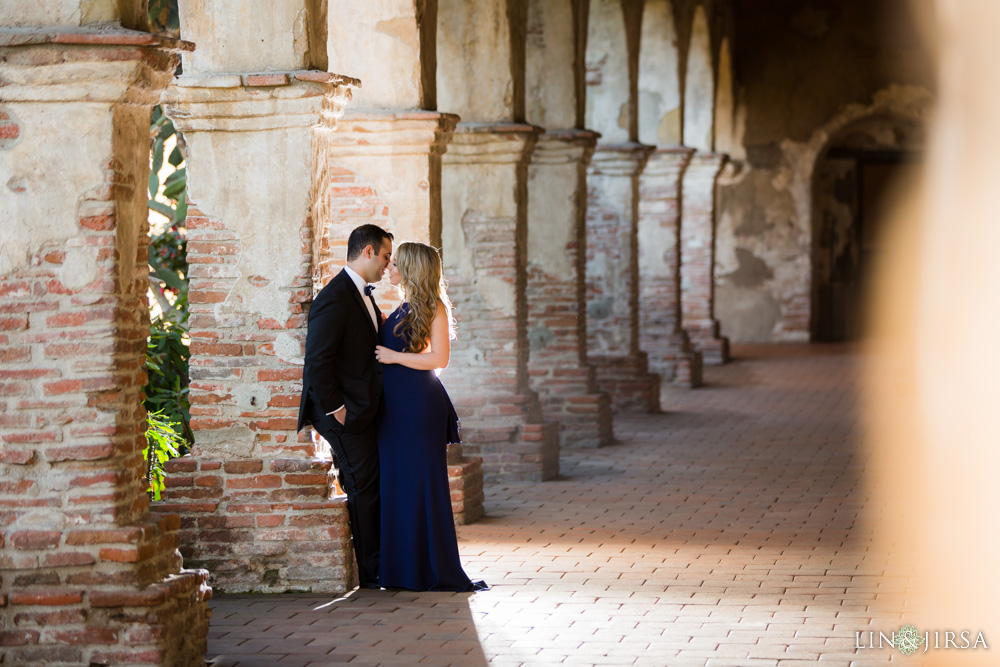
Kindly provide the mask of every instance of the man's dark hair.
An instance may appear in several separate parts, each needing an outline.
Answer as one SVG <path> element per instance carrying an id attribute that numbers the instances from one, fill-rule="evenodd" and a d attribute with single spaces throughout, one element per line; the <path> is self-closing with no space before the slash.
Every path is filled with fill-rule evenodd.
<path id="1" fill-rule="evenodd" d="M 380 252 L 383 244 L 386 240 L 391 243 L 394 238 L 392 234 L 373 224 L 364 224 L 354 229 L 351 233 L 348 240 L 347 257 L 347 261 L 352 261 L 360 256 L 366 247 L 371 245 L 376 252 Z"/>

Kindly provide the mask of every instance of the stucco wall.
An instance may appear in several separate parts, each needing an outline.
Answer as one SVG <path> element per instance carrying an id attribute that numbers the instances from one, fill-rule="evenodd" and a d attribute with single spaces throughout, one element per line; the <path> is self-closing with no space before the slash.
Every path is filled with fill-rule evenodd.
<path id="1" fill-rule="evenodd" d="M 833 134 L 848 124 L 868 115 L 885 113 L 919 119 L 928 104 L 933 83 L 932 69 L 908 3 L 893 0 L 880 3 L 803 3 L 792 0 L 774 0 L 764 12 L 758 4 L 738 3 L 734 6 L 734 24 L 740 27 L 733 39 L 736 111 L 740 136 L 734 137 L 733 163 L 721 174 L 718 191 L 715 282 L 716 296 L 715 314 L 725 335 L 736 341 L 800 341 L 809 339 L 811 308 L 812 205 L 811 200 L 813 167 Z"/>

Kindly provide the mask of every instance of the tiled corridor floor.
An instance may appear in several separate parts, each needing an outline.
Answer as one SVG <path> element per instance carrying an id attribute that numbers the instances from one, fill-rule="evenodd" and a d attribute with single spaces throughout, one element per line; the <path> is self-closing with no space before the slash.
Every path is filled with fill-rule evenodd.
<path id="1" fill-rule="evenodd" d="M 871 549 L 872 530 L 860 515 L 868 497 L 861 483 L 854 373 L 859 358 L 844 346 L 736 347 L 734 363 L 706 370 L 707 387 L 664 396 L 665 413 L 616 418 L 618 445 L 600 450 L 564 452 L 561 478 L 541 484 L 511 484 L 488 489 L 486 519 L 459 530 L 460 545 L 467 571 L 493 585 L 488 593 L 458 594 L 357 591 L 343 599 L 312 595 L 220 596 L 214 600 L 208 655 L 213 665 L 414 665 L 768 665 L 858 665 L 920 662 L 893 649 L 855 649 L 855 631 L 898 629 L 910 583 L 904 578 L 890 575 Z"/>

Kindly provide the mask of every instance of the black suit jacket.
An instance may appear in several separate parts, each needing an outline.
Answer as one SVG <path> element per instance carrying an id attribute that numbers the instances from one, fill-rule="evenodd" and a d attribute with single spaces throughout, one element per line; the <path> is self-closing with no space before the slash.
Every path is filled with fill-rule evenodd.
<path id="1" fill-rule="evenodd" d="M 343 428 L 347 432 L 357 432 L 365 429 L 372 423 L 380 403 L 382 391 L 382 366 L 375 359 L 374 351 L 378 341 L 378 332 L 372 322 L 363 297 L 346 271 L 342 270 L 319 293 L 313 301 L 308 315 L 302 392 L 297 430 L 308 424 L 309 403 L 313 402 L 324 415 L 346 405 L 347 415 Z M 381 323 L 382 317 L 376 306 L 376 315 Z"/>

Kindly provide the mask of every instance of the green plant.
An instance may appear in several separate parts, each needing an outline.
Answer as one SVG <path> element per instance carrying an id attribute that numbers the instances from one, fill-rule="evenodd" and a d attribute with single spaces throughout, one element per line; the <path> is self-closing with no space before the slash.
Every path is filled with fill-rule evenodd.
<path id="1" fill-rule="evenodd" d="M 146 447 L 143 452 L 147 467 L 147 477 L 149 484 L 147 491 L 153 500 L 160 500 L 161 494 L 165 487 L 163 466 L 169 459 L 179 456 L 182 448 L 186 443 L 175 427 L 179 426 L 178 422 L 167 421 L 161 413 L 147 413 Z"/>
<path id="2" fill-rule="evenodd" d="M 188 289 L 185 222 L 187 214 L 186 187 L 186 170 L 182 148 L 183 142 L 161 107 L 157 106 L 153 110 L 151 126 L 151 166 L 148 186 L 149 190 L 148 208 L 164 217 L 166 224 L 151 224 L 149 259 L 152 292 L 162 314 L 177 324 L 183 325 L 187 318 L 187 287 Z M 173 144 L 167 159 L 167 168 L 163 162 L 168 142 Z"/>
<path id="3" fill-rule="evenodd" d="M 161 414 L 170 420 L 180 424 L 180 432 L 186 441 L 192 441 L 192 434 L 190 430 L 190 407 L 188 396 L 190 351 L 186 337 L 186 329 L 162 317 L 151 321 L 150 336 L 147 342 L 146 365 L 148 380 L 144 388 L 145 400 L 145 407 L 148 413 Z"/>
<path id="4" fill-rule="evenodd" d="M 151 212 L 149 260 L 151 324 L 146 353 L 147 384 L 144 388 L 144 405 L 147 411 L 147 447 L 145 452 L 150 495 L 158 500 L 163 487 L 163 462 L 187 452 L 193 437 L 190 427 L 190 407 L 188 396 L 190 351 L 187 334 L 188 308 L 188 267 L 186 251 L 186 170 L 184 166 L 183 141 L 159 105 L 153 111 L 150 129 L 151 148 L 148 206 Z"/>
<path id="5" fill-rule="evenodd" d="M 151 31 L 155 33 L 167 34 L 173 37 L 178 37 L 180 30 L 177 0 L 149 0 L 148 9 Z"/>

